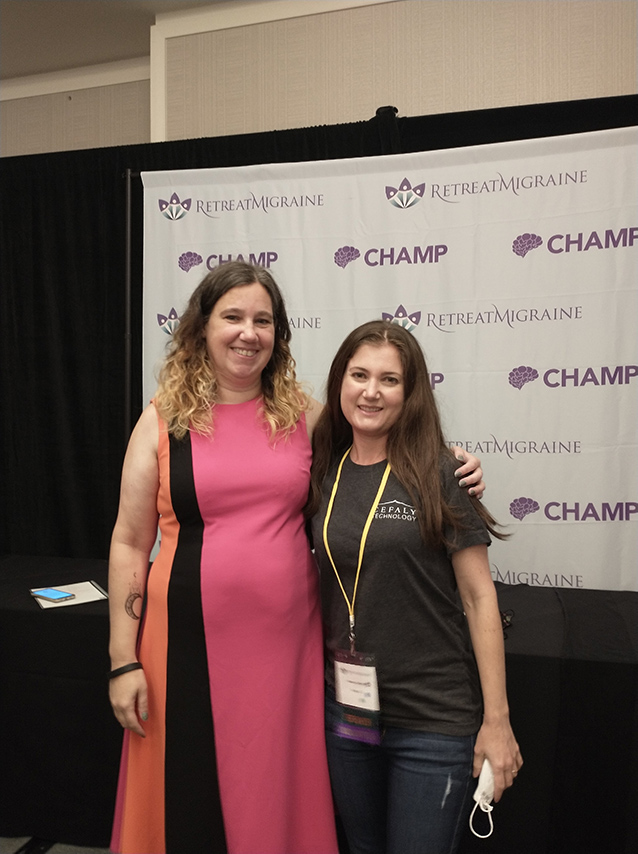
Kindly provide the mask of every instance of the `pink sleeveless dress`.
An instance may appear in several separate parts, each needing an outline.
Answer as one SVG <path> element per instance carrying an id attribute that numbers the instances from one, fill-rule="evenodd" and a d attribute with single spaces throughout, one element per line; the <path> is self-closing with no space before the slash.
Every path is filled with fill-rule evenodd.
<path id="1" fill-rule="evenodd" d="M 317 570 L 307 543 L 301 510 L 307 497 L 311 452 L 303 418 L 294 433 L 272 445 L 259 415 L 259 399 L 238 405 L 216 405 L 212 439 L 195 433 L 180 441 L 169 437 L 160 423 L 159 470 L 160 551 L 149 573 L 139 653 L 149 683 L 150 705 L 145 740 L 126 731 L 119 784 L 112 845 L 114 851 L 133 854 L 337 854 L 333 807 L 325 755 L 323 717 L 323 656 Z"/>

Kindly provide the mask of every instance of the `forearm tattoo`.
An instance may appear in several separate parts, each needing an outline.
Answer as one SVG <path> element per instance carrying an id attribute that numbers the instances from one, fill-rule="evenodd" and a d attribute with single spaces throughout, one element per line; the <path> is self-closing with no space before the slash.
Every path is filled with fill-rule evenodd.
<path id="1" fill-rule="evenodd" d="M 142 600 L 142 596 L 138 589 L 132 589 L 125 602 L 125 609 L 128 616 L 135 620 L 140 620 L 140 614 L 136 613 L 136 604 L 137 600 Z"/>

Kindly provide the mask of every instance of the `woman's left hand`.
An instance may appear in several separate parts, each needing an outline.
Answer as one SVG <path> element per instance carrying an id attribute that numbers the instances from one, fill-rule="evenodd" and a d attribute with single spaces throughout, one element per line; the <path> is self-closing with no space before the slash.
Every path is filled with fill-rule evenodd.
<path id="1" fill-rule="evenodd" d="M 476 457 L 465 452 L 457 446 L 453 446 L 451 450 L 455 457 L 461 464 L 459 468 L 455 471 L 455 476 L 460 479 L 460 487 L 469 487 L 468 492 L 477 498 L 481 498 L 486 488 L 483 478 L 483 473 L 480 464 L 480 460 Z"/>
<path id="2" fill-rule="evenodd" d="M 498 802 L 504 790 L 512 786 L 523 763 L 519 747 L 507 718 L 498 724 L 484 722 L 477 736 L 474 753 L 473 776 L 478 778 L 485 758 L 489 759 L 494 776 L 494 801 Z"/>

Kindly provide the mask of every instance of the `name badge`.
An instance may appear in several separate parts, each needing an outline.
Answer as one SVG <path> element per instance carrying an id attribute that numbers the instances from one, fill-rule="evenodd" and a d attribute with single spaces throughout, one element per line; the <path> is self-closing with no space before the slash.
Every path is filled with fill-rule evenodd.
<path id="1" fill-rule="evenodd" d="M 334 728 L 335 733 L 341 737 L 373 744 L 380 744 L 380 709 L 376 671 L 374 656 L 370 654 L 337 650 L 334 654 L 335 684 L 336 698 L 340 708 L 340 718 Z"/>
<path id="2" fill-rule="evenodd" d="M 374 655 L 370 654 L 340 650 L 336 650 L 334 656 L 336 698 L 339 703 L 371 711 L 380 711 L 376 669 Z"/>

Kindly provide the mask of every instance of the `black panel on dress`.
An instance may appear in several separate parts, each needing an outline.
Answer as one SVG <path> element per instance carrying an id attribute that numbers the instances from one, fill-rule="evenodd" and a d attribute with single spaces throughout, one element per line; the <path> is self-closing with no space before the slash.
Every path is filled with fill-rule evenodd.
<path id="1" fill-rule="evenodd" d="M 195 853 L 224 854 L 227 850 L 219 793 L 212 712 L 209 687 L 209 676 L 202 609 L 200 579 L 201 555 L 204 525 L 198 506 L 194 484 L 191 443 L 188 433 L 182 441 L 170 437 L 170 487 L 172 504 L 180 529 L 168 590 L 168 647 L 167 670 L 165 784 L 165 826 L 167 854 Z"/>

